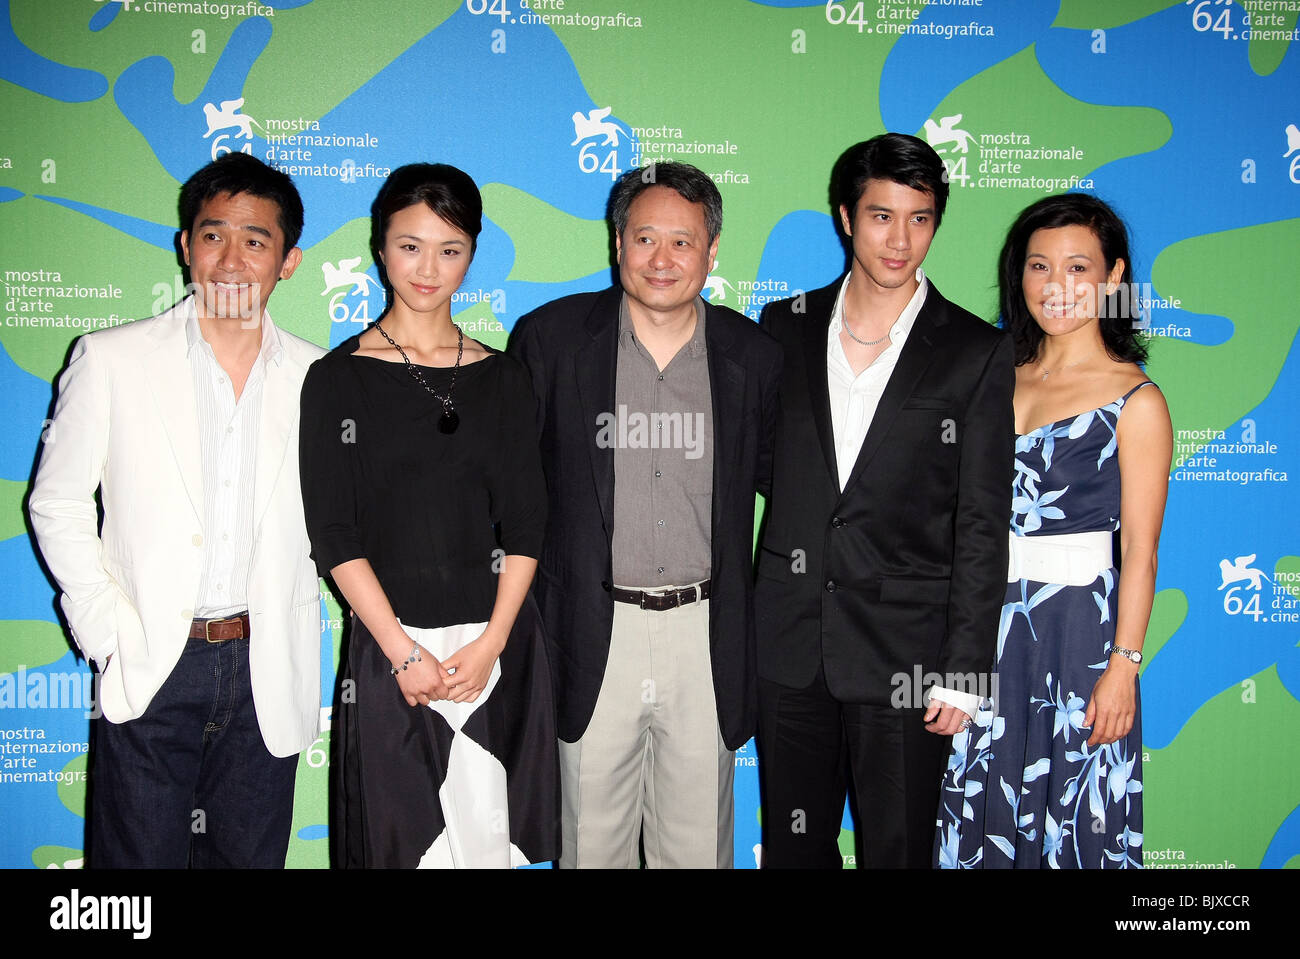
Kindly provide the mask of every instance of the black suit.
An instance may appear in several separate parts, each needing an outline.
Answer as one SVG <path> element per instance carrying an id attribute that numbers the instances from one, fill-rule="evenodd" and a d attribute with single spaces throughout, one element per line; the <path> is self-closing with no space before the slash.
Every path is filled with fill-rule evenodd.
<path id="1" fill-rule="evenodd" d="M 756 606 L 763 703 L 759 747 L 765 794 L 765 857 L 773 865 L 838 864 L 838 853 L 825 843 L 838 834 L 844 791 L 843 759 L 827 756 L 838 768 L 819 777 L 803 764 L 807 752 L 768 703 L 788 690 L 816 689 L 821 702 L 861 711 L 843 711 L 849 757 L 859 806 L 860 837 L 869 843 L 881 817 L 896 816 L 903 838 L 883 839 L 875 865 L 916 865 L 929 854 L 946 738 L 922 731 L 915 674 L 985 674 L 991 666 L 1007 567 L 1007 529 L 1013 453 L 1013 365 L 1010 338 L 943 298 L 932 284 L 891 375 L 844 490 L 840 492 L 828 395 L 827 346 L 829 322 L 841 281 L 806 295 L 806 313 L 791 299 L 768 305 L 760 321 L 785 349 L 772 491 L 759 561 Z M 877 781 L 894 778 L 925 784 L 933 775 L 930 801 L 910 786 L 907 800 L 872 796 Z M 855 746 L 854 738 L 866 724 L 889 727 L 887 750 L 906 754 L 884 759 L 876 745 Z M 792 811 L 824 810 L 798 841 L 784 835 Z M 890 708 L 902 684 L 908 709 Z M 925 808 L 889 809 L 903 802 Z"/>
<path id="2" fill-rule="evenodd" d="M 548 640 L 559 713 L 559 736 L 575 743 L 585 732 L 598 699 L 609 650 L 614 601 L 611 595 L 614 482 L 614 448 L 597 446 L 597 416 L 615 409 L 615 382 L 621 289 L 615 286 L 602 292 L 575 295 L 548 303 L 519 320 L 509 348 L 528 367 L 538 399 L 549 509 L 536 590 Z M 752 553 L 755 492 L 770 474 L 780 349 L 747 318 L 730 310 L 706 304 L 705 334 L 712 401 L 714 440 L 711 546 L 710 653 L 720 732 L 727 747 L 735 750 L 754 733 L 756 718 Z"/>

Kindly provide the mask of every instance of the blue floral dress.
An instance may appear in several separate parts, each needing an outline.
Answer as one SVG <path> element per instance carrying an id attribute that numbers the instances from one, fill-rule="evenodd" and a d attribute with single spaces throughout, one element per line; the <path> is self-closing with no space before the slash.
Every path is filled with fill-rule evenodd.
<path id="1" fill-rule="evenodd" d="M 942 868 L 1140 868 L 1142 859 L 1141 708 L 1127 737 L 1095 749 L 1086 743 L 1091 731 L 1082 725 L 1093 686 L 1107 665 L 1115 633 L 1117 571 L 1113 568 L 1103 571 L 1089 587 L 1020 580 L 1009 583 L 998 630 L 995 699 L 990 709 L 980 708 L 971 728 L 956 735 L 942 786 L 936 846 L 937 865 Z M 1118 418 L 1127 399 L 1148 380 L 1107 406 L 1044 426 L 1016 438 L 1011 530 L 1017 536 L 1052 535 L 1119 529 L 1120 479 L 1116 432 Z"/>

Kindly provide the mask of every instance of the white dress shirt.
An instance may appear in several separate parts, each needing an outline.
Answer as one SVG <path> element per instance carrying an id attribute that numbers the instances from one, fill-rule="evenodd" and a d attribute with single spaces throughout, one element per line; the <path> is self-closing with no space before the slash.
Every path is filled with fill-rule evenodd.
<path id="1" fill-rule="evenodd" d="M 889 330 L 890 343 L 868 367 L 855 376 L 845 353 L 840 336 L 843 325 L 844 301 L 850 278 L 846 276 L 835 302 L 828 331 L 827 358 L 829 400 L 835 444 L 839 487 L 842 492 L 850 475 L 881 398 L 917 316 L 924 303 L 928 287 L 923 270 L 916 269 L 917 289 Z"/>
<path id="2" fill-rule="evenodd" d="M 918 266 L 915 275 L 918 285 L 912 297 L 892 325 L 889 332 L 889 344 L 865 369 L 855 375 L 844 350 L 840 335 L 844 327 L 844 302 L 851 276 L 846 276 L 835 302 L 827 334 L 828 393 L 835 448 L 839 487 L 842 492 L 850 476 L 881 399 L 917 317 L 924 304 L 929 286 L 923 270 Z M 979 696 L 933 685 L 926 693 L 924 702 L 927 706 L 932 696 L 973 716 L 980 701 Z"/>
<path id="3" fill-rule="evenodd" d="M 204 512 L 202 573 L 194 606 L 196 618 L 219 618 L 248 609 L 247 589 L 253 542 L 254 485 L 258 435 L 267 363 L 280 362 L 283 350 L 277 330 L 267 314 L 262 316 L 262 343 L 238 401 L 232 383 L 201 333 L 195 307 L 191 299 L 186 320 L 187 351 L 194 383 L 202 461 Z"/>

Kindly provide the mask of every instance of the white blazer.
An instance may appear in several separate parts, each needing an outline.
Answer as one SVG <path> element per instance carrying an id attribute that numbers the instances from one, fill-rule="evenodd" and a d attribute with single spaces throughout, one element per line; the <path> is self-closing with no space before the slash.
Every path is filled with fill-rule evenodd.
<path id="1" fill-rule="evenodd" d="M 100 706 L 108 720 L 120 723 L 141 716 L 176 664 L 187 641 L 202 569 L 204 495 L 197 410 L 185 331 L 189 299 L 160 315 L 80 337 L 60 381 L 59 394 L 28 506 L 39 547 L 63 594 L 60 602 L 82 653 L 101 664 L 113 653 L 100 681 Z M 298 464 L 299 394 L 307 368 L 324 350 L 280 330 L 283 353 L 266 367 L 254 482 L 253 546 L 247 595 L 251 620 L 250 663 L 252 692 L 261 733 L 269 751 L 280 758 L 297 753 L 313 743 L 320 724 L 320 592 L 303 516 Z M 100 489 L 104 524 L 98 531 L 95 489 Z"/>

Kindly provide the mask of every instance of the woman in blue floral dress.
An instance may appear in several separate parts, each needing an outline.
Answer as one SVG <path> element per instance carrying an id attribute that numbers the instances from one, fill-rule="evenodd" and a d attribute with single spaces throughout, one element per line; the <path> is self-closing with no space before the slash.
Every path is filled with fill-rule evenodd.
<path id="1" fill-rule="evenodd" d="M 1173 434 L 1164 398 L 1138 365 L 1145 358 L 1125 227 L 1108 205 L 1083 193 L 1044 198 L 1023 211 L 1009 232 L 1000 260 L 1000 313 L 1016 345 L 1016 455 L 1012 499 L 1010 580 L 999 626 L 994 694 L 966 730 L 956 735 L 941 794 L 936 856 L 940 867 L 1090 868 L 1142 866 L 1141 729 L 1137 673 L 1154 595 L 1157 544 L 1164 511 Z"/>

